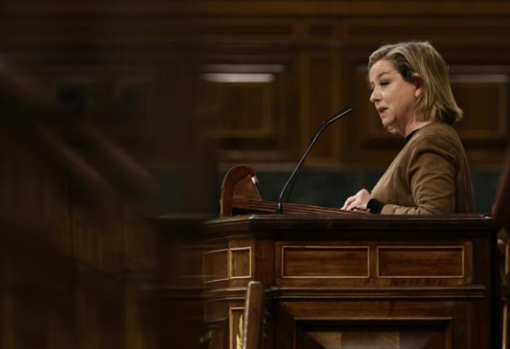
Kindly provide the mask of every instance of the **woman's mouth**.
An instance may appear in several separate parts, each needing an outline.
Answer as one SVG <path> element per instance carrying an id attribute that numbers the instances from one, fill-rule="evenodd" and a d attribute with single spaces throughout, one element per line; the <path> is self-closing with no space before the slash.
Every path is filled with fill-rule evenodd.
<path id="1" fill-rule="evenodd" d="M 388 109 L 384 107 L 380 107 L 378 108 L 377 109 L 377 110 L 380 116 L 384 115 L 382 114 Z"/>

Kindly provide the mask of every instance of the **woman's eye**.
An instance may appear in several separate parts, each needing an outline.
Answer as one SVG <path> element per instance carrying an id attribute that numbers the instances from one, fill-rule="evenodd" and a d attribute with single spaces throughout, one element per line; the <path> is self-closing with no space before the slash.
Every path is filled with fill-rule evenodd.
<path id="1" fill-rule="evenodd" d="M 381 81 L 380 84 L 381 87 L 387 86 L 389 83 L 388 81 Z"/>

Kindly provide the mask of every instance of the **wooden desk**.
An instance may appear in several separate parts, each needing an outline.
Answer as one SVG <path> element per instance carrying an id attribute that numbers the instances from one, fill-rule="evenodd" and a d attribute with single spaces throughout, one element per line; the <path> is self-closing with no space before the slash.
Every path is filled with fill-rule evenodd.
<path id="1" fill-rule="evenodd" d="M 216 329 L 213 347 L 235 349 L 246 286 L 249 280 L 261 281 L 266 290 L 266 318 L 264 348 L 416 349 L 433 348 L 484 349 L 500 347 L 499 264 L 496 252 L 496 231 L 491 219 L 476 215 L 434 216 L 435 217 L 366 215 L 257 215 L 232 217 L 209 221 L 205 226 L 207 246 L 204 256 L 205 286 L 205 314 L 210 325 Z"/>

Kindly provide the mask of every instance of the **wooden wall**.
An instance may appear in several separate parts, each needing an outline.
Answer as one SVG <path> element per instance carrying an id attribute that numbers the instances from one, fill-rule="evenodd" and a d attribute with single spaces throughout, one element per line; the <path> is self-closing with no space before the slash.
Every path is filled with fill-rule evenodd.
<path id="1" fill-rule="evenodd" d="M 175 53 L 182 49 L 184 39 L 192 37 L 196 45 L 193 50 L 199 60 L 199 69 L 194 73 L 201 81 L 200 92 L 191 96 L 181 91 L 176 95 L 161 93 L 159 97 L 182 102 L 191 98 L 209 137 L 217 143 L 219 160 L 225 167 L 235 163 L 255 163 L 260 167 L 293 163 L 306 147 L 309 137 L 321 122 L 342 106 L 354 107 L 354 112 L 323 135 L 310 157 L 309 164 L 349 170 L 362 169 L 383 170 L 401 145 L 399 138 L 384 131 L 369 101 L 365 67 L 368 55 L 382 43 L 406 40 L 429 40 L 437 47 L 449 64 L 455 94 L 466 118 L 458 126 L 474 169 L 496 168 L 500 165 L 508 136 L 508 88 L 510 60 L 510 7 L 504 1 L 413 1 L 165 1 L 116 3 L 112 2 L 81 3 L 69 2 L 25 3 L 3 4 L 0 48 L 4 55 L 52 84 L 55 91 L 74 89 L 82 93 L 95 91 L 103 97 L 103 104 L 112 103 L 123 108 L 123 119 L 105 120 L 117 130 L 120 123 L 124 135 L 144 134 L 147 140 L 157 131 L 173 125 L 163 117 L 155 117 L 156 108 L 151 104 L 155 91 L 162 91 L 153 78 L 156 65 L 171 70 Z"/>
<path id="2" fill-rule="evenodd" d="M 216 188 L 214 158 L 206 148 L 192 110 L 194 96 L 195 44 L 189 39 L 187 22 L 181 20 L 161 21 L 156 14 L 139 19 L 134 12 L 123 15 L 121 7 L 103 8 L 95 11 L 94 6 L 73 7 L 68 3 L 4 3 L 0 7 L 0 228 L 0 347 L 8 349 L 57 348 L 126 348 L 195 347 L 206 333 L 200 326 L 201 304 L 195 291 L 197 268 L 188 259 L 196 243 L 196 218 L 164 220 L 166 225 L 156 224 L 151 217 L 165 213 L 208 213 L 217 197 L 212 193 Z M 132 175 L 142 168 L 155 183 L 154 192 Z M 158 195 L 162 190 L 162 182 L 170 182 L 165 197 Z"/>
<path id="3" fill-rule="evenodd" d="M 474 169 L 494 167 L 501 163 L 508 136 L 508 77 L 510 57 L 508 7 L 502 3 L 471 2 L 467 5 L 463 2 L 369 2 L 307 1 L 282 3 L 280 2 L 223 2 L 203 8 L 203 12 L 210 14 L 205 40 L 215 49 L 203 57 L 206 63 L 202 77 L 208 89 L 202 114 L 213 120 L 210 134 L 220 140 L 221 161 L 230 162 L 248 161 L 268 163 L 294 162 L 307 146 L 308 139 L 320 122 L 342 106 L 354 107 L 354 112 L 325 134 L 310 157 L 310 163 L 349 170 L 360 169 L 384 170 L 402 143 L 399 138 L 390 135 L 382 129 L 378 117 L 369 101 L 366 64 L 368 55 L 382 43 L 410 40 L 429 40 L 438 48 L 450 66 L 452 85 L 459 104 L 465 111 L 465 118 L 458 126 Z"/>

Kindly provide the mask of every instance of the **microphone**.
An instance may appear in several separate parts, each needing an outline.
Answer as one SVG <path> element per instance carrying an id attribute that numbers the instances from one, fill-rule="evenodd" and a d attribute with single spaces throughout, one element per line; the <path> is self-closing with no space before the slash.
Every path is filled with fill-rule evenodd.
<path id="1" fill-rule="evenodd" d="M 277 213 L 283 213 L 283 197 L 286 190 L 290 183 L 292 183 L 287 196 L 285 202 L 288 202 L 295 182 L 296 181 L 292 182 L 293 179 L 297 177 L 305 160 L 305 159 L 322 132 L 325 128 L 338 120 L 353 110 L 352 108 L 347 108 L 343 107 L 338 111 L 328 120 L 322 123 L 313 136 L 310 140 L 307 148 L 304 154 L 294 170 L 285 184 L 280 194 L 277 207 Z"/>

